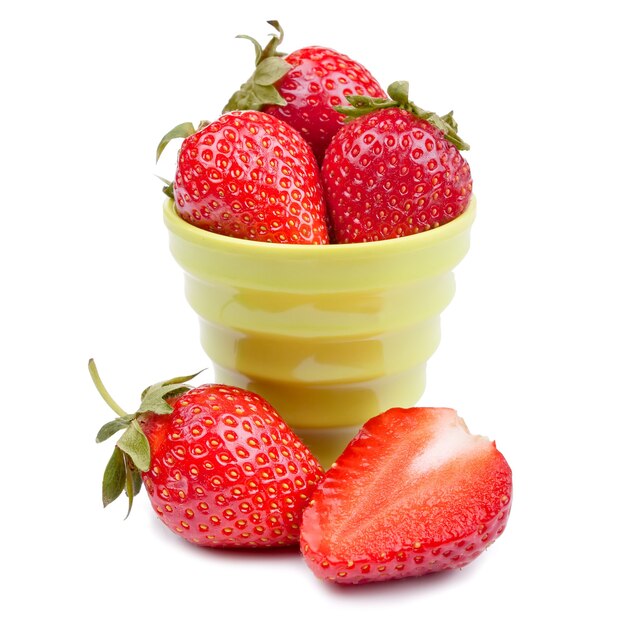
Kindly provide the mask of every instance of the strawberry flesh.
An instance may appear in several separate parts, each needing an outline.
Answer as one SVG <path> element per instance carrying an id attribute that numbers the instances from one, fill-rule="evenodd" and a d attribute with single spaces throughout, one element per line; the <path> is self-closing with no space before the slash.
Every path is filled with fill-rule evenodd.
<path id="1" fill-rule="evenodd" d="M 512 482 L 511 470 L 494 443 L 483 437 L 470 435 L 463 421 L 452 409 L 411 408 L 390 410 L 370 420 L 327 473 L 304 514 L 301 530 L 301 547 L 308 565 L 321 578 L 341 583 L 363 583 L 424 574 L 467 565 L 501 534 L 505 527 L 511 504 Z"/>

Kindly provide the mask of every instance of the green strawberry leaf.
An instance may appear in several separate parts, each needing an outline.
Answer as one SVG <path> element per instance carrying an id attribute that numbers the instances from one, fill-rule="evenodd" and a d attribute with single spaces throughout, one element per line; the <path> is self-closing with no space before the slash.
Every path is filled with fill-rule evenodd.
<path id="1" fill-rule="evenodd" d="M 439 116 L 432 112 L 422 109 L 409 100 L 409 85 L 407 81 L 397 81 L 388 86 L 387 92 L 390 98 L 375 98 L 367 96 L 355 95 L 346 96 L 350 106 L 337 106 L 333 108 L 346 117 L 344 121 L 349 122 L 354 119 L 382 109 L 396 107 L 409 112 L 418 118 L 426 121 L 442 131 L 446 139 L 460 150 L 467 150 L 470 146 L 461 139 L 457 132 L 458 126 L 451 112 L 443 116 Z"/>
<path id="2" fill-rule="evenodd" d="M 270 34 L 270 40 L 264 49 L 262 48 L 258 41 L 252 37 L 247 35 L 239 35 L 235 38 L 245 39 L 251 42 L 255 49 L 255 65 L 259 65 L 264 59 L 271 57 L 281 57 L 286 56 L 285 53 L 279 52 L 277 49 L 282 42 L 284 36 L 284 32 L 278 21 L 274 20 L 266 22 L 278 31 L 278 35 Z"/>
<path id="3" fill-rule="evenodd" d="M 271 86 L 255 85 L 251 93 L 255 103 L 255 105 L 260 107 L 271 104 L 283 106 L 288 102 L 281 96 L 279 92 L 275 87 Z"/>
<path id="4" fill-rule="evenodd" d="M 172 405 L 164 398 L 160 390 L 149 392 L 143 400 L 139 412 L 142 413 L 155 413 L 158 415 L 167 415 L 173 411 Z"/>
<path id="5" fill-rule="evenodd" d="M 157 383 L 148 387 L 142 392 L 141 399 L 141 404 L 137 414 L 148 412 L 153 412 L 159 414 L 168 414 L 172 412 L 173 408 L 166 400 L 175 395 L 179 395 L 189 390 L 188 386 L 184 384 L 198 375 L 202 370 L 191 375 L 181 376 Z"/>
<path id="6" fill-rule="evenodd" d="M 128 428 L 122 435 L 117 443 L 118 447 L 129 456 L 135 466 L 141 471 L 148 471 L 150 464 L 150 448 L 148 440 L 136 420 L 133 420 Z"/>
<path id="7" fill-rule="evenodd" d="M 173 384 L 168 385 L 160 385 L 155 388 L 148 388 L 147 392 L 143 398 L 138 414 L 149 412 L 160 414 L 168 414 L 172 412 L 173 408 L 167 400 L 172 397 L 180 395 L 191 389 L 188 385 Z"/>
<path id="8" fill-rule="evenodd" d="M 142 481 L 140 472 L 134 466 L 131 459 L 129 459 L 127 455 L 124 455 L 125 459 L 125 490 L 128 500 L 128 508 L 126 518 L 130 515 L 134 499 L 134 496 L 138 494 L 141 488 Z"/>
<path id="9" fill-rule="evenodd" d="M 173 395 L 174 391 L 178 389 L 187 390 L 189 387 L 184 384 L 190 381 L 197 376 L 204 370 L 201 370 L 193 374 L 177 377 L 156 383 L 144 389 L 141 395 L 142 405 L 148 395 L 164 397 Z M 138 414 L 144 410 L 140 407 Z"/>
<path id="10" fill-rule="evenodd" d="M 192 123 L 186 122 L 178 125 L 164 135 L 158 145 L 156 152 L 156 161 L 158 161 L 163 151 L 170 141 L 177 138 L 185 138 L 194 134 L 196 130 Z"/>
<path id="11" fill-rule="evenodd" d="M 238 38 L 246 39 L 252 42 L 255 48 L 255 69 L 252 75 L 230 98 L 222 111 L 224 113 L 237 110 L 252 110 L 261 111 L 265 105 L 276 105 L 283 106 L 287 104 L 280 94 L 275 85 L 293 67 L 282 57 L 286 56 L 277 50 L 282 41 L 284 33 L 278 22 L 272 19 L 269 24 L 278 31 L 278 35 L 272 35 L 266 47 L 262 49 L 259 43 L 254 39 L 245 35 L 239 35 Z"/>
<path id="12" fill-rule="evenodd" d="M 140 492 L 142 485 L 141 473 L 149 470 L 151 461 L 150 444 L 140 424 L 141 417 L 150 418 L 144 414 L 152 412 L 163 414 L 171 413 L 173 409 L 166 399 L 187 392 L 190 388 L 186 383 L 198 375 L 202 370 L 193 374 L 173 378 L 147 387 L 142 394 L 140 410 L 132 414 L 126 413 L 112 398 L 102 383 L 94 361 L 89 359 L 89 372 L 98 391 L 109 407 L 117 413 L 118 417 L 101 427 L 96 438 L 97 442 L 105 441 L 118 431 L 123 431 L 106 466 L 102 482 L 102 500 L 105 507 L 119 497 L 122 491 L 126 492 L 129 503 L 127 517 L 131 510 L 134 497 Z"/>
<path id="13" fill-rule="evenodd" d="M 128 507 L 127 512 L 125 519 L 127 519 L 131 511 L 134 498 L 134 488 L 132 478 L 132 470 L 127 455 L 123 455 L 125 456 L 125 492 L 127 496 L 128 503 Z"/>
<path id="14" fill-rule="evenodd" d="M 177 377 L 174 377 L 164 381 L 159 384 L 165 385 L 169 385 L 182 384 L 190 381 L 204 371 L 203 369 L 190 375 L 185 375 Z"/>
<path id="15" fill-rule="evenodd" d="M 250 36 L 241 34 L 243 35 L 237 35 L 236 38 L 243 39 L 250 41 L 253 45 L 255 49 L 255 63 L 258 64 L 261 58 L 263 52 L 263 48 L 257 40 Z"/>
<path id="16" fill-rule="evenodd" d="M 106 440 L 120 430 L 127 428 L 131 420 L 136 416 L 132 415 L 126 415 L 128 416 L 118 418 L 103 425 L 96 436 L 96 442 L 100 443 Z"/>
<path id="17" fill-rule="evenodd" d="M 453 116 L 453 111 L 451 111 L 440 118 L 447 124 L 456 132 L 458 129 L 458 125 L 456 121 Z"/>
<path id="18" fill-rule="evenodd" d="M 154 388 L 148 388 L 147 392 L 143 398 L 138 413 L 143 413 L 150 412 L 158 414 L 170 414 L 173 410 L 172 406 L 168 403 L 164 397 L 165 393 L 163 387 L 159 386 Z"/>
<path id="19" fill-rule="evenodd" d="M 185 383 L 190 381 L 204 371 L 204 369 L 193 374 L 176 377 L 171 378 L 154 384 L 144 389 L 141 395 L 142 401 L 148 393 L 158 389 L 164 386 L 175 385 L 181 385 Z"/>
<path id="20" fill-rule="evenodd" d="M 132 480 L 134 496 L 140 493 L 141 489 L 143 483 L 140 471 L 133 467 L 132 474 Z"/>
<path id="21" fill-rule="evenodd" d="M 122 492 L 125 485 L 126 471 L 123 453 L 121 449 L 116 446 L 110 459 L 105 469 L 102 482 L 102 498 L 103 506 L 105 507 L 116 499 Z"/>
<path id="22" fill-rule="evenodd" d="M 234 100 L 229 101 L 231 108 L 227 109 L 228 111 L 239 110 L 254 110 L 258 111 L 262 109 L 263 103 L 261 98 L 256 95 L 256 90 L 253 86 L 248 89 L 237 92 L 237 95 Z"/>
<path id="23" fill-rule="evenodd" d="M 406 81 L 396 81 L 388 86 L 387 92 L 392 100 L 395 100 L 396 102 L 404 104 L 409 102 L 409 83 Z"/>
<path id="24" fill-rule="evenodd" d="M 382 109 L 395 107 L 398 104 L 393 100 L 385 98 L 357 95 L 351 95 L 346 97 L 350 105 L 339 105 L 334 107 L 336 111 L 346 116 L 347 120 L 353 119 Z"/>
<path id="25" fill-rule="evenodd" d="M 291 69 L 291 65 L 281 57 L 268 57 L 258 64 L 253 74 L 253 79 L 256 84 L 262 86 L 270 86 L 278 81 Z"/>
<path id="26" fill-rule="evenodd" d="M 164 183 L 164 187 L 162 189 L 163 193 L 167 196 L 172 199 L 174 199 L 173 186 L 173 182 L 166 179 L 162 177 L 157 175 L 157 179 L 158 178 Z"/>
<path id="27" fill-rule="evenodd" d="M 269 35 L 275 39 L 275 43 L 270 42 L 273 47 L 272 51 L 274 55 L 275 54 L 281 55 L 284 53 L 281 53 L 276 50 L 277 46 L 281 44 L 284 37 L 284 32 L 282 28 L 277 20 L 269 20 L 266 22 L 278 31 L 278 36 L 274 35 Z"/>

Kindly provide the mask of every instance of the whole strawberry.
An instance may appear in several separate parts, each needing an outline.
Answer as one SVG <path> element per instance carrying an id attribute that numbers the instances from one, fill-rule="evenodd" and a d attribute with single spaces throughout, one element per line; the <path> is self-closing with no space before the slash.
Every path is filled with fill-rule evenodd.
<path id="1" fill-rule="evenodd" d="M 338 243 L 351 243 L 389 239 L 414 234 L 440 226 L 458 217 L 468 206 L 472 191 L 472 179 L 469 166 L 459 151 L 470 147 L 458 137 L 456 123 L 451 113 L 441 117 L 421 109 L 408 100 L 408 83 L 400 81 L 389 86 L 388 91 L 391 99 L 360 97 L 347 97 L 352 106 L 339 108 L 350 119 L 333 138 L 327 149 L 322 168 L 322 176 L 331 228 Z"/>
<path id="2" fill-rule="evenodd" d="M 367 69 L 362 65 L 344 54 L 328 48 L 317 46 L 304 47 L 285 56 L 276 50 L 283 40 L 283 31 L 277 21 L 269 21 L 278 32 L 278 36 L 273 36 L 264 49 L 253 39 L 246 37 L 254 43 L 256 51 L 256 69 L 252 76 L 230 99 L 224 110 L 249 109 L 262 110 L 290 124 L 309 142 L 320 165 L 328 143 L 341 126 L 344 115 L 337 111 L 334 107 L 347 104 L 346 96 L 353 94 L 374 97 L 385 97 L 385 92 Z"/>
<path id="3" fill-rule="evenodd" d="M 103 441 L 119 430 L 123 431 L 105 471 L 103 482 L 103 503 L 106 507 L 125 490 L 129 500 L 129 511 L 143 481 L 154 509 L 166 526 L 186 540 L 202 546 L 223 547 L 267 547 L 291 545 L 298 542 L 302 511 L 323 473 L 319 463 L 268 403 L 258 395 L 242 389 L 216 384 L 209 384 L 191 388 L 184 384 L 193 377 L 181 377 L 153 385 L 144 391 L 140 408 L 135 414 L 126 414 L 111 398 L 104 388 L 92 360 L 89 371 L 101 394 L 120 417 L 102 427 L 96 441 Z"/>
<path id="4" fill-rule="evenodd" d="M 319 578 L 339 583 L 358 584 L 427 574 L 443 570 L 463 567 L 475 559 L 501 535 L 506 526 L 511 506 L 512 488 L 512 471 L 495 444 L 484 437 L 472 435 L 453 409 L 423 408 L 400 409 L 395 408 L 369 420 L 327 473 L 304 513 L 301 528 L 301 549 L 307 563 Z"/>
<path id="5" fill-rule="evenodd" d="M 175 179 L 172 186 L 164 190 L 174 198 L 177 212 L 186 221 L 205 230 L 233 237 L 273 243 L 324 244 L 329 242 L 323 194 L 317 164 L 309 146 L 299 134 L 288 125 L 265 113 L 253 111 L 235 111 L 223 115 L 211 123 L 203 122 L 197 132 L 190 123 L 179 125 L 163 138 L 157 150 L 157 160 L 169 140 L 178 137 L 185 137 L 179 152 Z"/>

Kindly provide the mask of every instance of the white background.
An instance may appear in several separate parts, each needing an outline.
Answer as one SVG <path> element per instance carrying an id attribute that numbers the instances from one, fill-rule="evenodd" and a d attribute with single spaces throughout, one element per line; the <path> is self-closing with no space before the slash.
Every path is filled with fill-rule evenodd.
<path id="1" fill-rule="evenodd" d="M 0 157 L 4 194 L 2 226 L 2 410 L 1 453 L 4 596 L 0 611 L 16 615 L 4 623 L 208 623 L 398 623 L 458 624 L 462 619 L 487 624 L 566 623 L 575 617 L 601 624 L 623 624 L 625 372 L 624 233 L 626 227 L 623 66 L 626 51 L 618 2 L 387 2 L 383 3 L 295 2 L 58 2 L 4 4 L 0 14 L 2 83 Z M 336 48 L 365 64 L 384 86 L 397 79 L 410 80 L 412 98 L 422 107 L 444 113 L 453 107 L 469 152 L 479 206 L 470 253 L 457 271 L 458 293 L 443 317 L 443 341 L 429 365 L 429 383 L 421 404 L 454 406 L 473 431 L 494 438 L 514 469 L 515 493 L 508 530 L 478 561 L 459 572 L 345 590 L 316 580 L 296 552 L 252 554 L 197 549 L 176 537 L 156 520 L 143 493 L 126 522 L 123 503 L 101 510 L 100 476 L 112 448 L 93 439 L 110 412 L 94 391 L 87 373 L 87 358 L 95 356 L 105 382 L 121 405 L 132 409 L 146 384 L 206 366 L 195 318 L 183 298 L 181 273 L 168 253 L 157 174 L 172 175 L 174 148 L 157 167 L 154 161 L 157 140 L 176 123 L 217 117 L 227 98 L 251 72 L 253 46 L 233 37 L 244 32 L 266 41 L 268 19 L 280 19 L 286 31 L 284 51 L 316 43 Z"/>

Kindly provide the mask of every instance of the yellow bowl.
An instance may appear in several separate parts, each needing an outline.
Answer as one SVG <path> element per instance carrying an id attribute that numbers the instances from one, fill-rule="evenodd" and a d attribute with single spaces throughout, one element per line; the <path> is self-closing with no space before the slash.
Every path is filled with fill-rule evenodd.
<path id="1" fill-rule="evenodd" d="M 365 420 L 393 406 L 414 406 L 424 392 L 426 363 L 440 341 L 440 314 L 453 298 L 455 284 L 452 270 L 467 253 L 476 209 L 474 197 L 464 213 L 446 225 L 416 235 L 378 242 L 336 245 L 306 245 L 262 243 L 214 234 L 190 225 L 178 216 L 171 200 L 164 202 L 164 218 L 168 229 L 171 253 L 184 271 L 186 298 L 200 319 L 201 344 L 214 365 L 217 382 L 251 389 L 266 398 L 307 443 L 312 442 L 318 457 L 333 457 Z"/>

